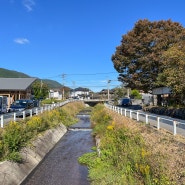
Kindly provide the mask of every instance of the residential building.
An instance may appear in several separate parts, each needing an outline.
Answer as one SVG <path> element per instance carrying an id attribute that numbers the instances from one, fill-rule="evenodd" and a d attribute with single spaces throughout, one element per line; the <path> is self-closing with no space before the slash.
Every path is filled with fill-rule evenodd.
<path id="1" fill-rule="evenodd" d="M 72 98 L 88 98 L 90 94 L 90 90 L 87 88 L 78 87 L 78 88 L 71 90 L 71 92 L 70 93 Z"/>
<path id="2" fill-rule="evenodd" d="M 53 98 L 58 100 L 62 100 L 62 93 L 60 89 L 50 89 L 49 92 L 49 98 Z"/>
<path id="3" fill-rule="evenodd" d="M 32 83 L 38 78 L 0 78 L 0 95 L 3 96 L 7 96 L 8 98 L 8 108 L 12 102 L 18 99 L 30 99 L 31 97 L 31 87 Z"/>

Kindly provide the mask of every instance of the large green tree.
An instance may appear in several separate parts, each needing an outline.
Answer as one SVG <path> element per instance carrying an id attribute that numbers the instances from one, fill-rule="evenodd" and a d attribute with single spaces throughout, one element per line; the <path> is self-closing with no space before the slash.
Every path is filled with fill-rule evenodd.
<path id="1" fill-rule="evenodd" d="M 184 43 L 182 42 L 181 44 L 179 43 L 175 45 L 170 48 L 165 52 L 164 52 L 162 56 L 164 68 L 163 72 L 158 75 L 156 84 L 160 86 L 166 86 L 171 88 L 172 90 L 173 95 L 176 99 L 181 101 L 182 100 L 185 98 L 185 41 Z"/>
<path id="2" fill-rule="evenodd" d="M 40 98 L 44 99 L 48 96 L 49 92 L 49 90 L 48 85 L 41 80 L 36 80 L 32 85 L 32 93 L 34 96 L 34 98 L 38 99 L 42 99 Z"/>
<path id="3" fill-rule="evenodd" d="M 165 20 L 151 22 L 145 19 L 146 20 L 139 20 L 135 25 L 133 29 L 126 34 L 122 36 L 121 44 L 116 48 L 116 52 L 112 55 L 112 59 L 114 66 L 114 68 L 118 71 L 119 75 L 119 80 L 125 84 L 132 89 L 144 90 L 146 92 L 154 87 L 155 87 L 155 82 L 158 74 L 162 72 L 164 68 L 161 57 L 163 52 L 165 51 L 174 44 L 179 42 L 184 36 L 183 32 L 184 28 L 180 23 L 174 22 L 170 20 L 164 21 Z"/>

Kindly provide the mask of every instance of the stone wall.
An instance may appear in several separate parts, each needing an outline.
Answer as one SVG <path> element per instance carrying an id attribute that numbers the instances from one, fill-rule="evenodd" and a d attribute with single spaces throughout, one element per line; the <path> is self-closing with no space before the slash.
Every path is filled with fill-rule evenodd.
<path id="1" fill-rule="evenodd" d="M 147 110 L 148 111 L 152 113 L 155 113 L 156 114 L 169 116 L 171 117 L 185 120 L 185 108 L 175 108 L 159 107 L 148 107 Z"/>

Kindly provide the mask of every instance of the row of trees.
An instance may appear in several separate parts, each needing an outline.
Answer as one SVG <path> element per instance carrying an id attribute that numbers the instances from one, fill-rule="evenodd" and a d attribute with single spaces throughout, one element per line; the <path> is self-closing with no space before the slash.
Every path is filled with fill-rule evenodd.
<path id="1" fill-rule="evenodd" d="M 116 52 L 112 56 L 112 60 L 115 68 L 119 74 L 119 80 L 123 82 L 128 88 L 142 90 L 145 92 L 151 91 L 153 88 L 157 87 L 166 86 L 171 88 L 173 94 L 176 98 L 180 98 L 181 100 L 185 98 L 185 81 L 184 83 L 185 75 L 185 29 L 180 23 L 169 20 L 165 21 L 164 20 L 151 22 L 147 19 L 143 20 L 139 20 L 135 25 L 133 29 L 126 34 L 122 36 L 121 44 L 116 48 Z"/>

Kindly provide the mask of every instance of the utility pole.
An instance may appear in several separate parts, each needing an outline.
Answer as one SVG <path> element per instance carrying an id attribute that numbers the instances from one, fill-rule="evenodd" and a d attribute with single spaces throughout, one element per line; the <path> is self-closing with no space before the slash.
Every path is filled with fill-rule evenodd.
<path id="1" fill-rule="evenodd" d="M 65 98 L 64 97 L 65 93 L 64 86 L 64 81 L 66 74 L 63 73 L 62 76 L 63 87 L 62 92 L 62 97 L 63 101 Z"/>
<path id="2" fill-rule="evenodd" d="M 109 94 L 109 85 L 111 81 L 111 80 L 106 81 L 108 82 L 107 86 L 107 90 L 108 100 L 109 102 L 109 97 L 110 99 Z"/>
<path id="3" fill-rule="evenodd" d="M 73 81 L 73 99 L 75 96 L 75 81 Z"/>
<path id="4" fill-rule="evenodd" d="M 40 85 L 40 94 L 42 90 L 42 88 L 43 82 L 42 84 L 42 80 L 41 78 Z"/>

